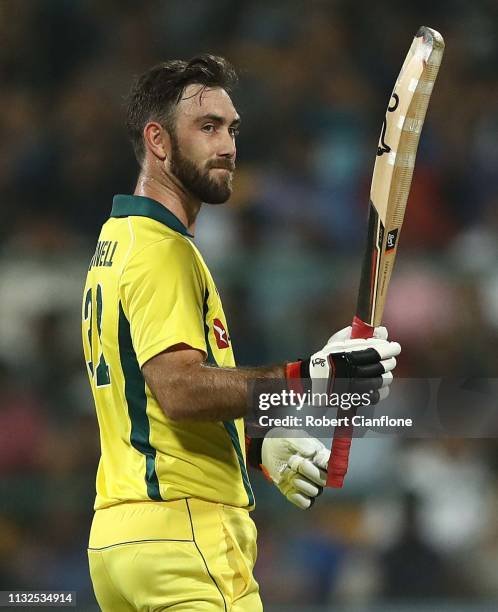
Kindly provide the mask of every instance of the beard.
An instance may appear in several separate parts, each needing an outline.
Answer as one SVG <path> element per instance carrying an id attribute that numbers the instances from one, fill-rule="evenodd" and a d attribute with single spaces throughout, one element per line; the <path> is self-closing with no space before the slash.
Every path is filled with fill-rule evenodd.
<path id="1" fill-rule="evenodd" d="M 220 204 L 226 202 L 229 198 L 232 192 L 232 178 L 231 174 L 225 174 L 217 179 L 211 178 L 210 173 L 210 168 L 224 168 L 228 170 L 234 170 L 234 163 L 227 159 L 207 163 L 204 170 L 201 169 L 181 152 L 178 141 L 175 135 L 171 134 L 172 152 L 171 150 L 170 168 L 172 173 L 182 184 L 186 190 L 202 202 L 209 204 Z"/>

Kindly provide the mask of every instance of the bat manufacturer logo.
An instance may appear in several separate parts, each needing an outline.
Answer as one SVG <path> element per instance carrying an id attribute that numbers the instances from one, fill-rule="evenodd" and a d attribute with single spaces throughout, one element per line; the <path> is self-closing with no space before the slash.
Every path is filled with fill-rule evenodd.
<path id="1" fill-rule="evenodd" d="M 223 324 L 217 317 L 213 321 L 213 330 L 218 348 L 225 349 L 229 347 L 230 340 Z"/>
<path id="2" fill-rule="evenodd" d="M 388 252 L 395 249 L 396 248 L 396 244 L 398 232 L 398 228 L 397 228 L 393 230 L 389 232 L 388 232 L 386 240 L 386 252 Z"/>
<path id="3" fill-rule="evenodd" d="M 377 150 L 377 156 L 381 156 L 385 153 L 391 152 L 391 148 L 384 140 L 386 134 L 387 124 L 387 114 L 383 122 L 381 132 L 380 141 L 380 145 Z M 399 104 L 399 96 L 394 92 L 391 97 L 393 98 L 394 102 L 387 107 L 387 112 L 394 112 L 398 108 Z"/>
<path id="4" fill-rule="evenodd" d="M 316 357 L 311 362 L 313 366 L 318 366 L 325 367 L 325 361 L 327 361 L 323 358 Z"/>

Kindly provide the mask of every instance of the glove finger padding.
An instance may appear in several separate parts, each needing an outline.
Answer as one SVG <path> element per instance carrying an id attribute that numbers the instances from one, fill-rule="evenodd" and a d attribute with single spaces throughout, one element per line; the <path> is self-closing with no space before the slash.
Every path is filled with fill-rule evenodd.
<path id="1" fill-rule="evenodd" d="M 358 378 L 370 378 L 379 377 L 385 372 L 383 364 L 379 360 L 375 363 L 371 363 L 367 365 L 364 365 L 353 367 L 352 376 Z"/>
<path id="2" fill-rule="evenodd" d="M 370 340 L 366 340 L 367 343 L 378 352 L 382 360 L 398 356 L 401 352 L 401 347 L 399 343 L 392 341 L 388 341 L 377 339 Z"/>
<path id="3" fill-rule="evenodd" d="M 304 495 L 308 497 L 314 497 L 318 495 L 322 487 L 315 484 L 303 476 L 302 476 L 287 466 L 281 475 L 281 477 L 278 486 L 281 492 L 287 497 L 291 494 L 296 492 Z"/>
<path id="4" fill-rule="evenodd" d="M 300 436 L 306 435 L 307 437 L 291 437 L 283 439 L 287 448 L 302 457 L 311 457 L 319 450 L 323 447 L 323 444 L 314 438 L 313 438 L 304 432 L 300 432 Z M 286 435 L 292 434 L 292 431 L 286 431 Z"/>
<path id="5" fill-rule="evenodd" d="M 289 458 L 288 465 L 293 471 L 300 474 L 319 486 L 325 486 L 327 478 L 327 474 L 326 469 L 322 469 L 312 461 L 296 455 Z M 330 455 L 329 451 L 326 452 Z"/>
<path id="6" fill-rule="evenodd" d="M 293 484 L 296 491 L 305 495 L 310 498 L 318 495 L 321 487 L 318 487 L 307 479 L 298 475 L 293 478 Z"/>
<path id="7" fill-rule="evenodd" d="M 349 326 L 335 333 L 328 339 L 327 344 L 346 340 L 351 340 L 352 326 Z M 374 327 L 373 338 L 378 339 L 387 340 L 388 336 L 388 332 L 385 326 Z"/>
<path id="8" fill-rule="evenodd" d="M 378 326 L 380 327 L 375 327 L 374 330 L 373 337 L 378 339 L 387 340 L 388 338 L 388 332 L 387 328 L 383 326 Z"/>
<path id="9" fill-rule="evenodd" d="M 323 470 L 327 471 L 331 452 L 329 449 L 323 446 L 320 450 L 319 449 L 313 458 L 313 465 L 317 466 Z"/>
<path id="10" fill-rule="evenodd" d="M 347 356 L 349 363 L 355 366 L 363 366 L 375 364 L 380 362 L 381 358 L 379 352 L 375 348 L 369 347 L 355 350 L 347 351 Z"/>
<path id="11" fill-rule="evenodd" d="M 384 368 L 384 372 L 388 372 L 393 371 L 397 364 L 397 361 L 395 357 L 391 357 L 391 358 L 383 360 L 380 362 Z"/>
<path id="12" fill-rule="evenodd" d="M 365 393 L 386 387 L 389 387 L 393 381 L 393 376 L 392 372 L 386 372 L 379 376 L 368 378 L 363 378 L 359 377 L 352 380 L 350 387 L 351 391 L 358 393 Z"/>
<path id="13" fill-rule="evenodd" d="M 386 372 L 388 373 L 382 374 L 382 378 L 383 382 L 382 387 L 387 387 L 392 383 L 393 379 L 393 374 L 390 372 Z"/>
<path id="14" fill-rule="evenodd" d="M 315 497 L 311 499 L 298 492 L 294 492 L 285 496 L 289 501 L 301 509 L 309 509 L 313 505 Z"/>
<path id="15" fill-rule="evenodd" d="M 379 389 L 383 386 L 384 382 L 382 375 L 374 378 L 358 378 L 354 380 L 351 384 L 350 388 L 352 392 L 359 393 L 368 393 L 375 390 Z"/>
<path id="16" fill-rule="evenodd" d="M 354 346 L 345 346 L 343 351 L 347 353 L 352 361 L 356 365 L 362 365 L 375 362 L 397 356 L 401 351 L 400 345 L 396 342 L 388 342 L 383 340 L 372 339 L 368 340 L 358 340 L 363 344 L 358 344 Z"/>

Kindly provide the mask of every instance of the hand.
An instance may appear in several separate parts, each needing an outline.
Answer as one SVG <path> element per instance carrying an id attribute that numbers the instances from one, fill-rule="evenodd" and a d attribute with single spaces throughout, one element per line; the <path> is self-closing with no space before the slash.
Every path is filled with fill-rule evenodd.
<path id="1" fill-rule="evenodd" d="M 312 355 L 309 360 L 302 361 L 297 364 L 288 364 L 286 372 L 288 378 L 311 378 L 313 393 L 349 392 L 366 393 L 371 393 L 371 403 L 375 403 L 387 397 L 393 377 L 392 371 L 396 365 L 396 357 L 401 351 L 401 346 L 396 342 L 389 342 L 387 329 L 383 327 L 375 328 L 373 337 L 368 339 L 351 339 L 351 325 L 330 337 L 323 349 Z"/>
<path id="2" fill-rule="evenodd" d="M 327 478 L 327 468 L 330 452 L 319 440 L 311 437 L 305 431 L 280 428 L 273 428 L 268 432 L 263 440 L 261 451 L 262 465 L 266 474 L 274 483 L 289 501 L 302 509 L 306 509 L 312 506 L 317 496 L 321 494 Z"/>

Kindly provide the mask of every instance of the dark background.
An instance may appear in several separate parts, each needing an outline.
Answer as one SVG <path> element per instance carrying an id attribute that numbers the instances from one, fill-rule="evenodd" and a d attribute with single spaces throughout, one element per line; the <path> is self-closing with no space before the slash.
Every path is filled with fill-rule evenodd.
<path id="1" fill-rule="evenodd" d="M 207 51 L 227 56 L 241 72 L 240 88 L 234 98 L 243 120 L 239 142 L 235 192 L 228 206 L 204 208 L 196 228 L 196 241 L 213 273 L 223 299 L 238 363 L 261 364 L 307 355 L 321 347 L 331 333 L 349 324 L 355 307 L 369 188 L 379 131 L 390 92 L 417 27 L 427 24 L 444 34 L 446 51 L 424 128 L 385 319 L 391 336 L 403 344 L 397 374 L 404 377 L 496 377 L 498 372 L 497 29 L 496 2 L 477 1 L 399 2 L 183 0 L 179 1 L 41 0 L 0 0 L 0 199 L 1 207 L 0 242 L 0 589 L 76 589 L 81 609 L 93 602 L 85 549 L 93 501 L 99 439 L 80 346 L 80 303 L 86 268 L 115 193 L 131 193 L 138 170 L 124 130 L 123 98 L 134 76 L 156 62 Z M 478 610 L 498 598 L 497 445 L 495 440 L 371 440 L 355 440 L 345 491 L 327 491 L 310 512 L 300 513 L 258 474 L 252 474 L 258 505 L 254 515 L 259 531 L 259 558 L 256 571 L 268 609 L 303 610 L 312 605 L 384 610 L 429 601 L 432 610 L 452 601 L 456 609 Z"/>

